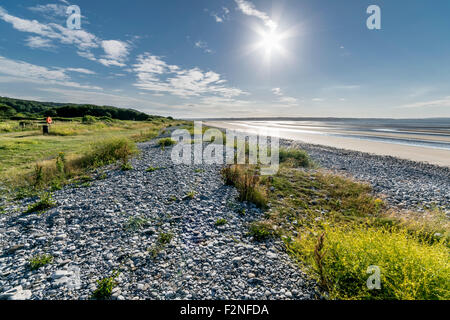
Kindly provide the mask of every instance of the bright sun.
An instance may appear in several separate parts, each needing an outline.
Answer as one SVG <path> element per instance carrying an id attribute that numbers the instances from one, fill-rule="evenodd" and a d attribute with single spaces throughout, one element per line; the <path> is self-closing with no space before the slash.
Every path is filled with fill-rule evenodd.
<path id="1" fill-rule="evenodd" d="M 290 54 L 288 48 L 292 46 L 292 42 L 291 38 L 297 35 L 298 31 L 298 26 L 291 27 L 290 29 L 285 30 L 281 30 L 276 26 L 268 26 L 268 28 L 258 26 L 252 27 L 258 37 L 256 41 L 248 46 L 247 50 L 246 50 L 248 54 L 252 52 L 260 52 L 263 56 L 265 62 L 270 63 L 274 60 L 281 56 L 282 59 L 290 58 Z"/>
<path id="2" fill-rule="evenodd" d="M 265 49 L 266 53 L 270 53 L 275 49 L 279 49 L 281 48 L 280 41 L 281 40 L 279 35 L 274 31 L 276 30 L 272 30 L 270 31 L 262 34 L 262 39 L 261 46 Z"/>

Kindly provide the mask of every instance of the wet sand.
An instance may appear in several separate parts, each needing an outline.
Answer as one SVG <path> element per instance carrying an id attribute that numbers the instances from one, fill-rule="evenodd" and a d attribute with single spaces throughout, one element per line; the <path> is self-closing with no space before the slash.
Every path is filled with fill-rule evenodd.
<path id="1" fill-rule="evenodd" d="M 219 121 L 208 121 L 203 124 L 214 127 L 228 129 L 251 133 L 256 133 L 261 132 L 267 135 L 276 136 L 286 139 L 290 139 L 307 143 L 328 146 L 386 156 L 391 156 L 399 158 L 428 163 L 446 167 L 450 167 L 450 150 L 400 144 L 385 142 L 364 140 L 348 137 L 339 137 L 319 134 L 331 129 L 322 127 L 311 127 L 306 130 L 295 130 L 294 127 L 288 128 L 287 126 L 277 127 L 274 126 L 263 129 L 263 127 L 257 128 L 257 125 L 249 125 L 243 122 Z M 381 132 L 376 136 L 391 137 L 404 137 L 405 135 L 401 133 L 391 133 Z M 430 135 L 417 133 L 413 137 L 417 139 L 430 140 Z M 444 138 L 440 137 L 435 139 L 437 141 L 450 142 L 450 138 Z M 345 135 L 349 131 L 342 130 L 341 133 Z M 370 132 L 365 132 L 364 135 L 374 135 Z M 334 128 L 332 132 L 337 132 Z"/>

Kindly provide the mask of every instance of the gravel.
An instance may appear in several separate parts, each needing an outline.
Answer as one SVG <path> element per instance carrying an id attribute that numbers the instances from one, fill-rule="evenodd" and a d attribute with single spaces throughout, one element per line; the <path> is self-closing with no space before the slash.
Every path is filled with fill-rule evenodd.
<path id="1" fill-rule="evenodd" d="M 315 286 L 282 249 L 282 244 L 274 240 L 258 243 L 247 235 L 248 224 L 261 218 L 262 212 L 250 204 L 243 204 L 236 201 L 237 192 L 233 187 L 225 186 L 220 175 L 220 167 L 216 165 L 173 165 L 170 158 L 171 148 L 167 147 L 164 151 L 155 146 L 155 142 L 139 144 L 141 155 L 131 161 L 134 169 L 130 171 L 106 170 L 106 179 L 93 181 L 89 187 L 67 187 L 52 194 L 58 206 L 41 214 L 23 214 L 27 206 L 37 199 L 30 199 L 5 206 L 6 213 L 0 215 L 0 299 L 89 299 L 97 286 L 97 280 L 110 276 L 118 269 L 117 285 L 112 292 L 112 299 L 311 299 L 318 297 Z M 38 254 L 51 254 L 54 258 L 53 262 L 33 271 L 29 270 L 29 259 Z M 158 250 L 158 236 L 163 233 L 173 235 L 171 242 Z M 221 227 L 214 224 L 221 217 L 228 222 Z M 185 196 L 190 191 L 196 191 L 194 199 Z M 145 172 L 149 166 L 160 168 L 152 172 Z M 141 223 L 131 223 L 139 216 Z M 237 213 L 245 207 L 245 215 Z"/>

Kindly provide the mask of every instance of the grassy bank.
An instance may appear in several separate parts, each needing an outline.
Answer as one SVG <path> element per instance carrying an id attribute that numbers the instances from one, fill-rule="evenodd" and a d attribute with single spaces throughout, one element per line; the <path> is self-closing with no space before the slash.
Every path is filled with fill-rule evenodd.
<path id="1" fill-rule="evenodd" d="M 56 122 L 51 126 L 49 135 L 42 135 L 40 127 L 36 126 L 30 126 L 22 130 L 18 121 L 9 121 L 0 123 L 0 128 L 9 128 L 0 134 L 0 183 L 10 189 L 31 187 L 36 190 L 54 185 L 59 186 L 67 180 L 84 174 L 92 168 L 119 160 L 125 163 L 125 159 L 135 153 L 136 148 L 134 143 L 149 140 L 157 136 L 160 131 L 169 126 L 178 124 L 182 122 L 166 119 L 157 119 L 153 121 L 123 121 L 90 117 L 69 122 Z"/>
<path id="2" fill-rule="evenodd" d="M 373 196 L 370 186 L 317 169 L 306 154 L 302 151 L 280 150 L 280 171 L 275 176 L 258 176 L 258 166 L 240 165 L 229 166 L 223 170 L 224 181 L 228 184 L 235 185 L 239 192 L 239 200 L 252 202 L 265 209 L 265 218 L 250 225 L 249 234 L 257 241 L 263 241 L 272 237 L 279 237 L 285 244 L 288 253 L 316 280 L 323 291 L 332 299 L 450 299 L 449 221 L 443 213 L 437 210 L 425 213 L 411 212 L 399 212 L 387 208 L 383 200 Z M 367 280 L 373 274 L 374 266 L 380 271 L 381 289 L 368 288 Z"/>

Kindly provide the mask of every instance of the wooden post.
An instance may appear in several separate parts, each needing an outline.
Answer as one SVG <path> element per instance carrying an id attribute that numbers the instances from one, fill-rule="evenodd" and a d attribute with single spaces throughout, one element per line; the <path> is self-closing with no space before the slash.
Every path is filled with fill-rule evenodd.
<path id="1" fill-rule="evenodd" d="M 43 132 L 44 136 L 45 134 L 49 134 L 49 125 L 43 125 Z"/>

